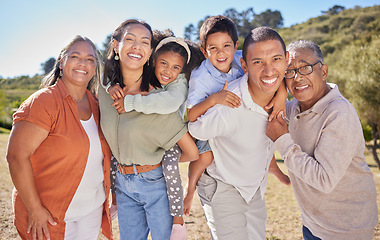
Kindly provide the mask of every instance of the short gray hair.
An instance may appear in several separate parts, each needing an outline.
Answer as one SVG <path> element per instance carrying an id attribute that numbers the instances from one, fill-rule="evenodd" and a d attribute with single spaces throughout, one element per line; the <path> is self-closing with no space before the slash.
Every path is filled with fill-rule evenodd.
<path id="1" fill-rule="evenodd" d="M 307 40 L 297 40 L 299 41 L 292 42 L 289 44 L 287 48 L 288 52 L 292 52 L 296 51 L 300 49 L 307 49 L 312 51 L 317 59 L 321 61 L 323 65 L 323 55 L 321 50 L 319 46 L 315 43 L 311 41 Z"/>

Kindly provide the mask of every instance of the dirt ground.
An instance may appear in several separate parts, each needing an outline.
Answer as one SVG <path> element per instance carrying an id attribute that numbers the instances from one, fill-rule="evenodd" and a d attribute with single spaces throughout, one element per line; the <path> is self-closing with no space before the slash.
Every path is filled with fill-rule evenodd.
<path id="1" fill-rule="evenodd" d="M 302 224 L 300 216 L 300 212 L 295 199 L 291 186 L 286 186 L 280 183 L 274 176 L 269 175 L 268 185 L 265 196 L 268 215 L 266 230 L 267 240 L 295 240 L 302 239 L 302 234 L 301 230 Z M 13 186 L 5 159 L 6 148 L 9 134 L 0 134 L 0 240 L 19 239 L 15 228 L 13 225 L 13 221 L 11 201 L 11 195 Z M 187 228 L 188 240 L 209 240 L 211 239 L 204 215 L 198 196 L 195 196 L 190 216 L 185 217 Z M 374 175 L 378 196 L 377 201 L 379 207 L 380 199 L 380 172 L 375 166 L 374 162 L 369 158 L 368 162 Z M 187 173 L 187 163 L 182 163 L 180 167 L 183 178 L 183 184 L 185 184 Z M 117 217 L 113 222 L 113 232 L 116 240 L 120 239 L 119 238 L 117 221 Z M 375 234 L 374 239 L 380 239 L 380 225 L 378 224 L 375 230 Z M 287 172 L 283 163 L 279 160 L 278 164 L 283 171 Z M 99 240 L 106 239 L 100 235 Z"/>

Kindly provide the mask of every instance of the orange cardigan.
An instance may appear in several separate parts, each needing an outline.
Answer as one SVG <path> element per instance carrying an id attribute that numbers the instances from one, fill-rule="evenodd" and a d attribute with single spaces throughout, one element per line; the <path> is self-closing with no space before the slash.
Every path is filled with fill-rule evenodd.
<path id="1" fill-rule="evenodd" d="M 13 124 L 23 120 L 37 125 L 49 131 L 49 135 L 36 150 L 30 159 L 33 168 L 35 183 L 43 206 L 49 210 L 57 224 L 53 227 L 48 223 L 51 239 L 64 239 L 65 229 L 65 224 L 64 220 L 67 209 L 78 187 L 84 172 L 87 161 L 89 149 L 89 141 L 85 131 L 81 125 L 77 110 L 76 104 L 62 81 L 58 80 L 56 84 L 50 87 L 42 89 L 31 95 L 20 107 L 14 115 Z M 99 121 L 99 109 L 97 99 L 87 90 L 87 98 L 89 99 L 93 115 L 99 131 L 99 135 L 104 159 L 103 166 L 105 191 L 107 196 L 103 207 L 102 232 L 108 239 L 112 239 L 112 232 L 108 204 L 108 197 L 110 189 L 110 164 L 111 152 L 100 128 Z M 13 202 L 15 218 L 14 223 L 22 239 L 32 239 L 31 234 L 26 234 L 28 217 L 28 212 L 21 198 L 15 189 L 13 196 Z"/>

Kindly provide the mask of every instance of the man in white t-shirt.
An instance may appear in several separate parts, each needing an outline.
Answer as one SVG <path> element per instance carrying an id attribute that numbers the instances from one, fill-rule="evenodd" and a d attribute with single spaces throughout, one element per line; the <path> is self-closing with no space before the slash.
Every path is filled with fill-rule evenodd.
<path id="1" fill-rule="evenodd" d="M 283 80 L 288 56 L 283 40 L 276 31 L 268 27 L 260 27 L 251 31 L 244 41 L 241 63 L 245 75 L 230 84 L 228 90 L 234 93 L 241 98 L 242 104 L 237 109 L 218 104 L 211 108 L 203 115 L 194 122 L 189 123 L 189 131 L 196 139 L 208 140 L 214 155 L 214 160 L 207 170 L 207 174 L 203 174 L 198 183 L 198 190 L 213 239 L 266 239 L 265 234 L 266 212 L 264 199 L 268 170 L 274 151 L 272 147 L 273 142 L 265 134 L 269 114 L 265 107 L 272 99 Z"/>

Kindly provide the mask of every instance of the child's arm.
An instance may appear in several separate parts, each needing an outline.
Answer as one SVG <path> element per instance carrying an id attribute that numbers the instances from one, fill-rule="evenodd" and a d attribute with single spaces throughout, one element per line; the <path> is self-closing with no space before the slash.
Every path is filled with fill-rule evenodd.
<path id="1" fill-rule="evenodd" d="M 286 116 L 286 107 L 287 91 L 285 83 L 285 81 L 283 81 L 279 87 L 279 88 L 269 104 L 264 108 L 269 109 L 273 107 L 273 109 L 269 117 L 269 121 L 270 121 L 278 115 L 278 113 L 282 111 L 283 112 L 283 116 Z"/>
<path id="2" fill-rule="evenodd" d="M 180 148 L 182 153 L 179 161 L 181 162 L 185 162 L 197 160 L 199 158 L 199 154 L 198 149 L 193 139 L 189 133 L 187 132 L 177 143 Z"/>
<path id="3" fill-rule="evenodd" d="M 177 111 L 182 104 L 186 101 L 188 87 L 187 80 L 184 76 L 184 74 L 180 74 L 174 82 L 167 85 L 167 90 L 156 93 L 153 93 L 146 96 L 143 96 L 139 94 L 135 95 L 126 95 L 124 98 L 124 109 L 126 113 L 133 110 L 147 114 L 155 113 L 162 114 L 168 114 Z"/>
<path id="4" fill-rule="evenodd" d="M 241 101 L 239 97 L 235 94 L 229 91 L 227 91 L 228 84 L 227 80 L 224 85 L 222 89 L 222 90 L 216 93 L 212 94 L 207 98 L 203 101 L 197 104 L 191 108 L 187 110 L 187 114 L 189 121 L 193 122 L 197 120 L 197 118 L 204 114 L 207 110 L 217 104 L 221 104 L 226 105 L 230 107 L 238 107 L 241 105 Z"/>

